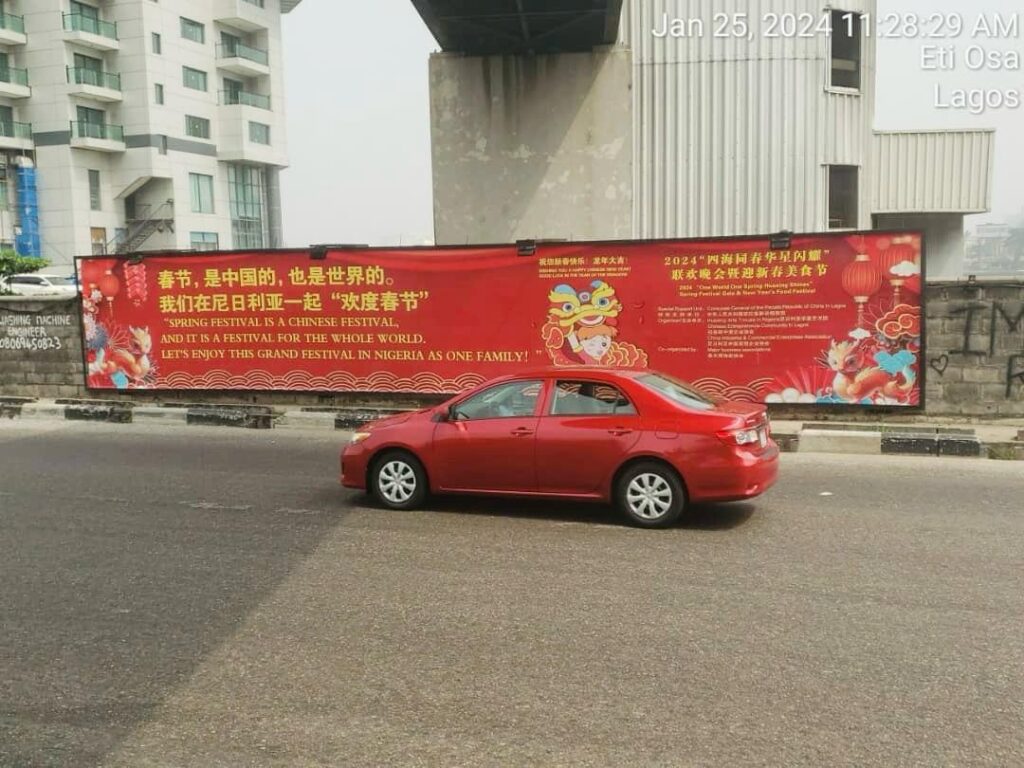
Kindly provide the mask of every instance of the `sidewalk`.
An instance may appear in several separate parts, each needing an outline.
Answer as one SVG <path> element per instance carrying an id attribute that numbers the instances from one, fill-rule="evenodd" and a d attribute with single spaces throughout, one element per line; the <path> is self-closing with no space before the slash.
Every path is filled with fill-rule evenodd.
<path id="1" fill-rule="evenodd" d="M 821 422 L 812 420 L 776 420 L 771 423 L 776 441 L 785 452 L 879 455 L 890 454 L 974 457 L 1024 461 L 1024 419 L 989 420 L 937 418 L 920 423 Z M 398 412 L 394 410 L 366 408 L 301 408 L 292 406 L 216 405 L 199 403 L 137 404 L 106 400 L 41 400 L 0 396 L 0 419 L 96 421 L 111 423 L 153 423 L 261 429 L 318 429 L 348 432 L 370 421 Z"/>

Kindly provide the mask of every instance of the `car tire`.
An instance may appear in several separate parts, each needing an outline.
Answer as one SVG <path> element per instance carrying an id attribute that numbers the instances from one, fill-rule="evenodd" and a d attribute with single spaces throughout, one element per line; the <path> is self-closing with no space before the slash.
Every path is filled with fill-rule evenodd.
<path id="1" fill-rule="evenodd" d="M 615 490 L 616 505 L 632 524 L 644 528 L 665 528 L 677 522 L 683 514 L 687 505 L 686 491 L 681 480 L 675 471 L 663 464 L 656 462 L 642 462 L 630 466 L 618 480 Z"/>
<path id="2" fill-rule="evenodd" d="M 428 489 L 426 474 L 418 460 L 409 453 L 402 451 L 389 451 L 377 459 L 373 464 L 370 474 L 370 488 L 373 495 L 381 505 L 389 509 L 398 510 L 411 510 L 420 506 L 426 498 Z"/>

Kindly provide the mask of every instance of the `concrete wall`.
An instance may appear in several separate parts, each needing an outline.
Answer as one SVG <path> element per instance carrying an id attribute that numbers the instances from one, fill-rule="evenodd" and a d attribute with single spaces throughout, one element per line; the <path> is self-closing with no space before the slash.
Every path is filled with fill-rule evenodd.
<path id="1" fill-rule="evenodd" d="M 972 286 L 961 282 L 930 285 L 927 318 L 927 349 L 928 361 L 926 399 L 929 413 L 989 416 L 1024 416 L 1024 282 L 986 282 Z"/>
<path id="2" fill-rule="evenodd" d="M 592 53 L 526 57 L 466 57 L 439 53 L 430 59 L 430 76 L 436 242 L 440 245 L 482 242 L 506 242 L 524 238 L 563 239 L 628 239 L 632 230 L 632 139 L 631 56 L 627 50 L 615 48 Z"/>
<path id="3" fill-rule="evenodd" d="M 77 300 L 47 300 L 27 301 L 0 297 L 0 395 L 51 398 L 87 396 L 84 388 L 79 304 Z"/>

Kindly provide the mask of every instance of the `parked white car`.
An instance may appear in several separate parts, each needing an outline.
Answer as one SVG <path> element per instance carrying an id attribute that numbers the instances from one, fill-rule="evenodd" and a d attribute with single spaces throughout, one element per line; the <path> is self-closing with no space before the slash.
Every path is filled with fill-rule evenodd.
<path id="1" fill-rule="evenodd" d="M 61 296 L 72 297 L 78 295 L 78 286 L 73 277 L 40 273 L 14 275 L 7 278 L 0 278 L 0 293 L 8 293 L 21 296 Z"/>

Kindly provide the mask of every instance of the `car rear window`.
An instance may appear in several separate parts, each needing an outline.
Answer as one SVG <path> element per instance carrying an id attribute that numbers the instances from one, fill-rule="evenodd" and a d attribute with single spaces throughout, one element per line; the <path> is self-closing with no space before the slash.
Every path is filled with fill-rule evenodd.
<path id="1" fill-rule="evenodd" d="M 662 375 L 652 374 L 646 374 L 637 378 L 636 381 L 646 388 L 659 394 L 678 404 L 697 410 L 712 410 L 717 404 L 706 395 L 686 383 Z"/>

